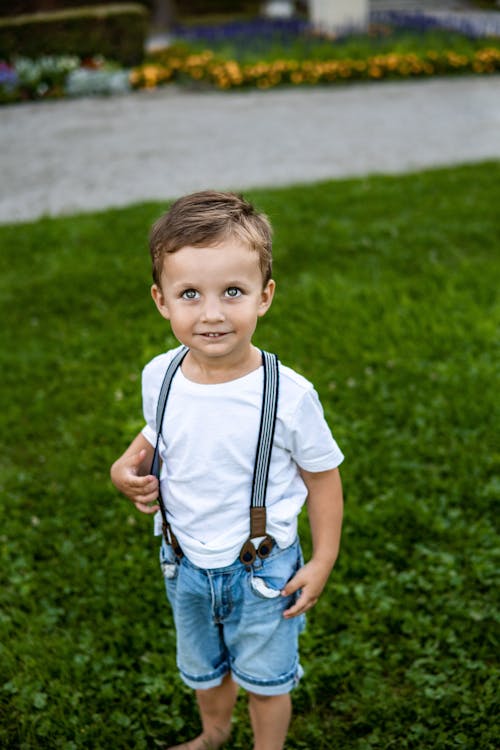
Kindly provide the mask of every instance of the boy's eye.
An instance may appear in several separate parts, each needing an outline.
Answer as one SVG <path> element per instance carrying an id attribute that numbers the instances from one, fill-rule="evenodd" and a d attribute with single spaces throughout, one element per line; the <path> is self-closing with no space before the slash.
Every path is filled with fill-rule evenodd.
<path id="1" fill-rule="evenodd" d="M 226 291 L 226 296 L 233 298 L 239 297 L 242 293 L 240 289 L 236 287 L 229 287 Z"/>
<path id="2" fill-rule="evenodd" d="M 199 294 L 195 289 L 187 289 L 182 292 L 181 297 L 184 299 L 192 300 L 198 298 Z"/>

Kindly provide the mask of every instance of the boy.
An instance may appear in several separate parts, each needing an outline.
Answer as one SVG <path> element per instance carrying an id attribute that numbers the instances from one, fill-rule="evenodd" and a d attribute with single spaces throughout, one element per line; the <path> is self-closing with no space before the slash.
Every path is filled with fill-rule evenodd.
<path id="1" fill-rule="evenodd" d="M 146 425 L 111 469 L 112 482 L 144 513 L 156 513 L 161 526 L 158 501 L 160 491 L 166 507 L 164 531 L 160 557 L 177 633 L 177 662 L 183 682 L 196 690 L 203 732 L 190 742 L 174 746 L 179 750 L 217 749 L 229 738 L 232 713 L 239 686 L 247 690 L 255 750 L 282 750 L 291 716 L 290 692 L 303 672 L 298 662 L 298 635 L 303 626 L 304 613 L 316 603 L 338 555 L 343 503 L 338 466 L 344 458 L 326 425 L 316 393 L 309 382 L 280 363 L 275 381 L 277 410 L 271 431 L 269 468 L 264 491 L 264 507 L 257 510 L 259 521 L 255 527 L 250 522 L 256 459 L 261 443 L 267 356 L 252 345 L 252 337 L 258 320 L 270 307 L 276 286 L 271 277 L 271 230 L 267 218 L 236 194 L 206 191 L 181 198 L 154 225 L 150 238 L 153 275 L 152 297 L 183 347 L 157 356 L 143 371 L 143 403 Z M 306 499 L 313 544 L 312 559 L 303 566 L 297 534 L 297 517 Z M 157 428 L 157 407 L 164 374 L 177 353 L 183 358 L 171 381 L 168 404 Z M 160 483 L 150 470 L 158 438 L 162 464 Z"/>

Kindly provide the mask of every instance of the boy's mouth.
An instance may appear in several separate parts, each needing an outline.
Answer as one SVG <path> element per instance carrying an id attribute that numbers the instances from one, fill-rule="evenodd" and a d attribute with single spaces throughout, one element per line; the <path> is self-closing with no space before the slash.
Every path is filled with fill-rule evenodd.
<path id="1" fill-rule="evenodd" d="M 220 338 L 228 334 L 228 332 L 203 332 L 199 334 L 200 336 L 207 338 L 211 338 L 215 339 Z"/>

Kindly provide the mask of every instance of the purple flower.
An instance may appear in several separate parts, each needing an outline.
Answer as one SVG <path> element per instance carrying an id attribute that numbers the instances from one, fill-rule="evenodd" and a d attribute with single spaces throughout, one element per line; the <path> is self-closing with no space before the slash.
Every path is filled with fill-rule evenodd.
<path id="1" fill-rule="evenodd" d="M 173 29 L 175 38 L 189 41 L 222 42 L 229 40 L 236 41 L 254 40 L 256 38 L 272 39 L 277 37 L 283 39 L 296 37 L 309 28 L 309 23 L 300 19 L 257 19 L 250 21 L 239 21 L 229 22 L 213 26 L 177 26 Z"/>
<path id="2" fill-rule="evenodd" d="M 6 62 L 0 61 L 0 86 L 1 86 L 8 90 L 12 90 L 17 86 L 18 82 L 18 77 L 16 72 L 14 68 L 7 64 Z"/>
<path id="3" fill-rule="evenodd" d="M 496 18 L 491 14 L 473 14 L 468 17 L 461 17 L 457 14 L 433 14 L 432 11 L 427 12 L 411 11 L 373 11 L 371 15 L 371 22 L 388 24 L 394 28 L 423 32 L 433 30 L 448 30 L 457 32 L 471 39 L 492 35 L 500 36 L 500 19 Z"/>

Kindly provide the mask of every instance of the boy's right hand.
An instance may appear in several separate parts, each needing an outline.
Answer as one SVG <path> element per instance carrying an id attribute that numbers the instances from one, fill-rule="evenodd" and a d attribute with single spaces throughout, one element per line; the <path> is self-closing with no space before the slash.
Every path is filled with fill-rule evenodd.
<path id="1" fill-rule="evenodd" d="M 151 505 L 158 499 L 158 479 L 153 475 L 141 475 L 147 454 L 147 450 L 143 449 L 138 452 L 125 454 L 114 463 L 111 469 L 111 478 L 114 486 L 133 502 L 138 510 L 147 514 L 155 513 L 159 508 L 158 504 Z"/>

